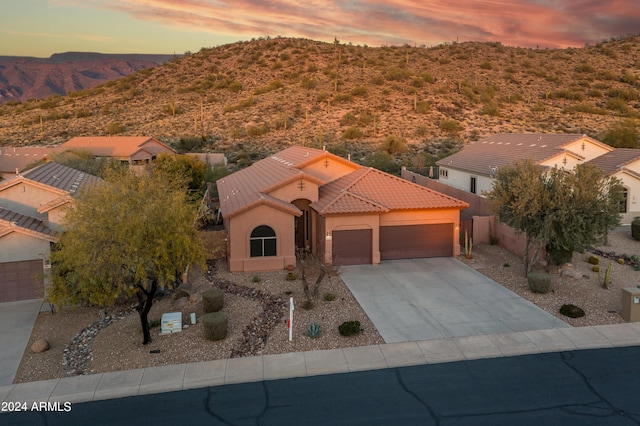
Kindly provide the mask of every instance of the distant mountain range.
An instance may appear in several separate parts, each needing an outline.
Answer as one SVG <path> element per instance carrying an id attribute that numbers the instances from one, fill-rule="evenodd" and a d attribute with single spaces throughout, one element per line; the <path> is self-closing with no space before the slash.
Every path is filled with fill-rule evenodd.
<path id="1" fill-rule="evenodd" d="M 86 52 L 69 52 L 52 55 L 48 58 L 5 56 L 0 56 L 0 104 L 10 101 L 22 101 L 34 98 L 40 99 L 55 95 L 65 95 L 70 92 L 92 88 L 108 81 L 124 77 L 140 70 L 155 67 L 175 57 L 171 55 L 123 54 L 106 54 Z"/>
<path id="2" fill-rule="evenodd" d="M 13 71 L 26 88 L 47 87 L 68 95 L 0 104 L 0 145 L 57 144 L 75 136 L 106 135 L 153 136 L 165 142 L 182 144 L 184 149 L 204 149 L 243 154 L 235 156 L 244 161 L 263 157 L 293 144 L 338 149 L 358 160 L 381 144 L 390 135 L 405 139 L 410 149 L 404 156 L 408 164 L 421 153 L 442 154 L 434 146 L 468 142 L 496 133 L 581 133 L 597 138 L 622 121 L 636 122 L 640 116 L 640 36 L 631 36 L 579 48 L 539 49 L 504 46 L 497 42 L 449 43 L 432 47 L 406 46 L 369 47 L 291 38 L 260 39 L 208 48 L 123 77 L 138 66 L 133 57 L 114 57 L 99 67 L 88 67 L 92 62 L 73 61 L 60 64 L 70 71 L 42 71 L 55 65 L 27 59 L 14 60 L 12 70 L 28 65 L 41 70 L 41 74 Z M 120 74 L 124 76 L 91 89 L 78 90 L 88 82 Z M 25 89 L 19 94 L 21 98 L 36 96 Z M 8 69 L 6 61 L 0 63 L 4 77 Z M 146 67 L 156 64 L 148 57 Z"/>

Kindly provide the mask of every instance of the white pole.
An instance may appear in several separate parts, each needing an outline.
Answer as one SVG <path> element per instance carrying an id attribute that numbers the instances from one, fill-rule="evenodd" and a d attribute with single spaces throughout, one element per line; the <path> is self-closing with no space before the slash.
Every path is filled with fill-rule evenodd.
<path id="1" fill-rule="evenodd" d="M 289 341 L 292 341 L 293 320 L 293 314 L 294 308 L 293 297 L 290 297 L 290 302 L 289 319 L 288 323 L 289 331 Z"/>

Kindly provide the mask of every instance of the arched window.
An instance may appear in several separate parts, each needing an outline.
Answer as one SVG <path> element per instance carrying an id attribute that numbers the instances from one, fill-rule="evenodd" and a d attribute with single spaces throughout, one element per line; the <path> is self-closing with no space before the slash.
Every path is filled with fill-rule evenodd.
<path id="1" fill-rule="evenodd" d="M 262 225 L 255 228 L 252 232 L 250 238 L 250 257 L 276 256 L 276 235 L 274 231 L 270 226 Z"/>

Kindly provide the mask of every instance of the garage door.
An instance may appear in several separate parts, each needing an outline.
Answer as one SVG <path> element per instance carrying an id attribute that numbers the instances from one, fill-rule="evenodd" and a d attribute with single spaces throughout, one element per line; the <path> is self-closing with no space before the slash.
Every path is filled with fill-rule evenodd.
<path id="1" fill-rule="evenodd" d="M 417 258 L 442 257 L 453 255 L 453 224 L 433 224 L 429 225 L 388 226 L 380 227 L 380 252 L 382 260 Z"/>
<path id="2" fill-rule="evenodd" d="M 0 263 L 0 302 L 5 302 L 30 299 L 42 298 L 44 289 L 43 263 L 42 260 L 34 260 L 30 261 L 24 261 Z"/>
<path id="3" fill-rule="evenodd" d="M 347 265 L 372 264 L 372 229 L 366 229 L 364 230 L 354 230 L 332 231 L 332 261 L 333 265 Z"/>

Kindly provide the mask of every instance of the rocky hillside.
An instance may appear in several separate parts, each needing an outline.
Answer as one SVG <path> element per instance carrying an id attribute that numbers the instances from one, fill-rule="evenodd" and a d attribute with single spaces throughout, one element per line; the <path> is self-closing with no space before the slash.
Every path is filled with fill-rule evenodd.
<path id="1" fill-rule="evenodd" d="M 208 149 L 235 152 L 241 150 L 256 157 L 293 144 L 344 146 L 352 153 L 366 152 L 390 135 L 398 135 L 418 150 L 436 141 L 450 140 L 469 141 L 496 132 L 572 132 L 597 136 L 620 120 L 639 117 L 640 59 L 640 35 L 579 48 L 556 50 L 507 47 L 497 43 L 452 43 L 429 48 L 409 46 L 367 47 L 284 38 L 251 40 L 204 50 L 87 90 L 81 90 L 43 100 L 10 103 L 0 108 L 0 145 L 27 145 L 60 142 L 77 135 L 150 135 L 171 143 L 182 139 L 184 146 L 202 143 Z"/>
<path id="2" fill-rule="evenodd" d="M 14 57 L 0 56 L 0 105 L 9 101 L 24 101 L 30 99 L 40 99 L 55 95 L 64 95 L 72 91 L 92 88 L 111 80 L 119 79 L 140 70 L 154 67 L 171 59 L 172 55 L 105 54 L 78 52 L 70 52 L 61 54 L 55 54 L 48 58 Z"/>

